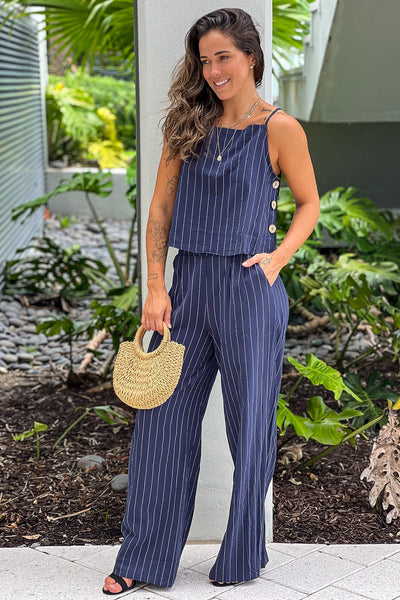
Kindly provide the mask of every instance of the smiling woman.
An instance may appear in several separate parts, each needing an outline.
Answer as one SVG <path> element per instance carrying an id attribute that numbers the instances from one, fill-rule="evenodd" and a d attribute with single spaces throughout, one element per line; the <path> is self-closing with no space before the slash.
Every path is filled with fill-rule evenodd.
<path id="1" fill-rule="evenodd" d="M 171 328 L 171 339 L 186 346 L 181 378 L 171 397 L 162 406 L 137 412 L 129 468 L 129 489 L 122 529 L 124 537 L 112 574 L 105 580 L 104 592 L 112 595 L 132 587 L 137 579 L 160 586 L 173 586 L 191 523 L 200 465 L 202 421 L 218 370 L 221 375 L 226 431 L 235 468 L 229 517 L 221 547 L 209 574 L 212 585 L 221 586 L 256 579 L 268 560 L 265 544 L 265 499 L 274 468 L 276 451 L 276 410 L 281 376 L 285 333 L 288 317 L 288 298 L 279 272 L 312 231 L 319 214 L 318 193 L 304 132 L 296 120 L 258 97 L 257 89 L 263 77 L 264 62 L 259 35 L 249 14 L 239 9 L 220 9 L 199 19 L 187 33 L 185 57 L 174 72 L 169 97 L 171 102 L 163 125 L 164 143 L 146 233 L 148 293 L 143 306 L 142 327 L 154 331 L 148 350 L 152 353 L 160 344 L 164 323 Z M 276 249 L 276 211 L 282 170 L 296 199 L 296 214 L 282 243 Z M 169 245 L 179 250 L 174 260 L 174 275 L 171 289 L 167 292 L 164 280 L 165 261 Z"/>
<path id="2" fill-rule="evenodd" d="M 200 59 L 203 67 L 203 77 L 213 91 L 215 91 L 221 101 L 233 93 L 238 93 L 242 91 L 244 87 L 248 85 L 248 80 L 254 81 L 252 69 L 254 68 L 255 58 L 253 54 L 248 55 L 244 53 L 235 46 L 231 37 L 218 31 L 211 31 L 200 39 L 199 44 Z M 221 47 L 225 49 L 220 50 Z"/>

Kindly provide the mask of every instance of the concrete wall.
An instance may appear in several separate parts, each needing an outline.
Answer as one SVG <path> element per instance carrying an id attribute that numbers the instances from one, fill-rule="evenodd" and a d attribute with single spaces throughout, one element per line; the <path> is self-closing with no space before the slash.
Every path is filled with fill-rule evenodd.
<path id="1" fill-rule="evenodd" d="M 339 186 L 353 186 L 358 188 L 361 196 L 369 197 L 379 209 L 400 209 L 400 192 L 397 178 L 399 158 L 400 123 L 352 123 L 340 124 L 308 122 L 301 122 L 307 135 L 311 155 L 315 171 L 319 191 L 321 195 L 329 190 Z"/>
<path id="2" fill-rule="evenodd" d="M 161 134 L 158 126 L 169 86 L 171 70 L 184 52 L 184 35 L 197 19 L 206 13 L 221 7 L 221 3 L 214 0 L 205 0 L 200 3 L 196 0 L 137 0 L 135 5 L 136 25 L 137 89 L 138 111 L 137 117 L 138 147 L 139 223 L 142 264 L 143 297 L 147 292 L 146 280 L 145 235 L 149 205 L 152 197 L 162 142 Z M 218 375 L 210 400 L 203 426 L 203 451 L 195 513 L 189 538 L 193 540 L 221 540 L 226 526 L 231 492 L 233 468 L 225 433 L 220 379 Z M 234 6 L 248 11 L 259 25 L 263 36 L 266 62 L 265 87 L 258 92 L 267 100 L 271 100 L 271 25 L 272 21 L 271 0 L 238 0 Z M 166 285 L 170 286 L 172 273 L 171 264 L 176 251 L 170 250 L 166 270 Z M 267 538 L 272 540 L 272 502 L 268 499 Z"/>
<path id="3" fill-rule="evenodd" d="M 131 220 L 133 211 L 125 195 L 128 188 L 125 169 L 111 169 L 113 186 L 112 193 L 107 197 L 103 198 L 95 196 L 91 198 L 96 210 L 101 217 L 112 218 L 118 220 Z M 70 192 L 60 194 L 50 199 L 48 205 L 51 212 L 63 216 L 73 215 L 80 216 L 92 216 L 85 198 L 84 192 Z M 64 179 L 68 179 L 75 173 L 85 171 L 91 171 L 96 172 L 98 168 L 80 167 L 70 167 L 61 169 L 49 168 L 46 169 L 46 188 L 47 192 L 54 190 L 60 183 Z"/>

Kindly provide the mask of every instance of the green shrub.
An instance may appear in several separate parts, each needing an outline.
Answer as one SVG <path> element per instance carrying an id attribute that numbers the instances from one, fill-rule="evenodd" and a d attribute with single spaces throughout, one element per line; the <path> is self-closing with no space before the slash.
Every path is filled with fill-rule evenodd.
<path id="1" fill-rule="evenodd" d="M 49 85 L 55 85 L 61 82 L 67 87 L 71 89 L 79 88 L 85 91 L 91 98 L 95 109 L 105 107 L 112 111 L 116 118 L 116 127 L 118 138 L 127 150 L 134 150 L 136 147 L 136 107 L 135 86 L 133 81 L 127 81 L 107 76 L 90 76 L 79 70 L 76 74 L 69 72 L 64 77 L 49 75 Z"/>

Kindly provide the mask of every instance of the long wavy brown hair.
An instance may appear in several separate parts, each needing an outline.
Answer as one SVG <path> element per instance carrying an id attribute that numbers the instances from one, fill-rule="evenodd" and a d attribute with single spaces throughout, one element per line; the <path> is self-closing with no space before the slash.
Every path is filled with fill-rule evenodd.
<path id="1" fill-rule="evenodd" d="M 174 70 L 172 76 L 172 81 L 168 96 L 170 102 L 162 125 L 162 129 L 166 142 L 169 159 L 176 158 L 186 159 L 191 156 L 198 157 L 200 146 L 222 113 L 222 103 L 207 83 L 203 76 L 203 69 L 199 53 L 199 39 L 212 30 L 217 30 L 230 36 L 235 46 L 247 55 L 253 54 L 255 59 L 254 75 L 256 88 L 261 84 L 264 70 L 264 57 L 260 42 L 259 34 L 250 15 L 243 10 L 227 8 L 214 11 L 202 17 L 191 27 L 185 38 L 185 54 Z"/>

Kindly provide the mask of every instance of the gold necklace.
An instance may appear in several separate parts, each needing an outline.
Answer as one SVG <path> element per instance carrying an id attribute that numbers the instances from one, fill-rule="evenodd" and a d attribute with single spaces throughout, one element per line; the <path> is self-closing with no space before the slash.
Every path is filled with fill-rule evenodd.
<path id="1" fill-rule="evenodd" d="M 222 126 L 229 128 L 234 128 L 238 125 L 245 119 L 250 117 L 261 100 L 259 96 L 257 96 L 257 100 L 256 101 L 251 107 L 247 113 L 243 116 L 235 123 L 231 125 L 227 125 L 223 126 L 219 118 L 217 123 L 221 126 Z"/>
<path id="2" fill-rule="evenodd" d="M 237 129 L 235 129 L 233 134 L 229 141 L 221 151 L 220 146 L 220 131 L 222 124 L 220 120 L 218 120 L 218 124 L 216 136 L 218 154 L 217 157 L 217 161 L 220 162 L 222 161 L 222 156 L 224 152 L 229 146 L 233 142 Z M 231 128 L 236 127 L 245 119 L 250 117 L 261 100 L 258 96 L 256 102 L 251 106 L 250 110 L 235 123 L 233 125 L 225 126 Z"/>
<path id="3" fill-rule="evenodd" d="M 220 133 L 219 133 L 221 128 L 217 126 L 217 132 L 216 136 L 217 142 L 217 151 L 218 149 L 217 161 L 221 162 L 223 152 L 225 151 L 232 142 L 235 136 L 237 129 L 235 129 L 233 134 L 229 141 L 228 142 L 222 150 L 221 152 L 220 147 L 219 139 Z"/>

